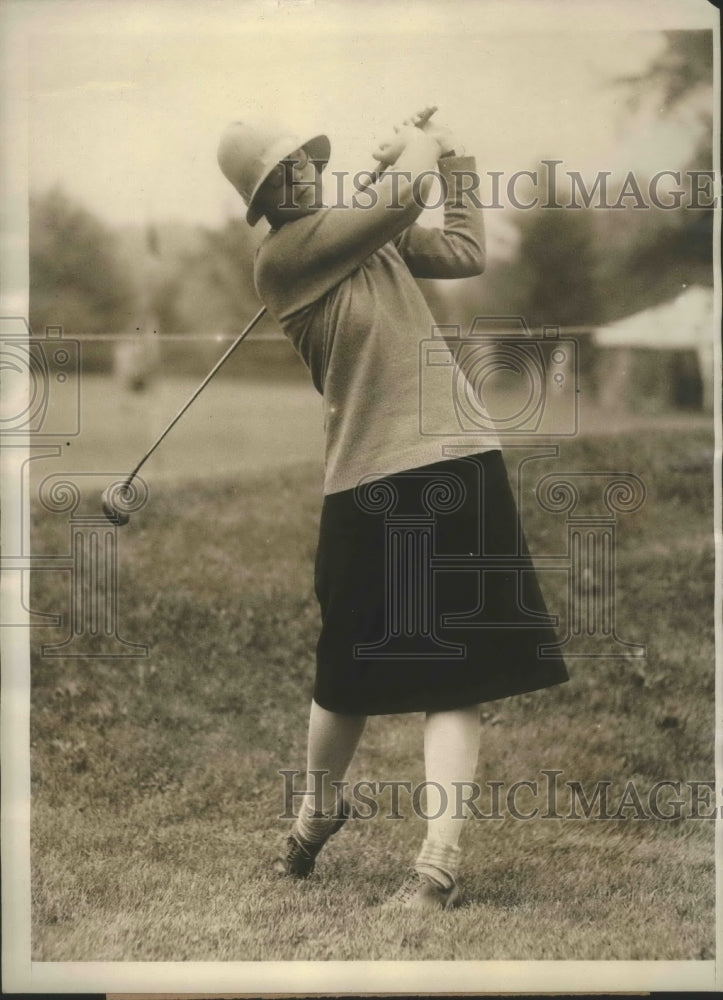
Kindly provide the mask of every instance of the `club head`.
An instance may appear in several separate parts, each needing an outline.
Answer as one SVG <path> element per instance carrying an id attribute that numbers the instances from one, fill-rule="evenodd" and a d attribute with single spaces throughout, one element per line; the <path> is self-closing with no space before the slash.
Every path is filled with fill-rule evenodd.
<path id="1" fill-rule="evenodd" d="M 102 495 L 102 509 L 104 514 L 111 523 L 118 526 L 124 525 L 129 522 L 130 516 L 127 512 L 122 509 L 123 490 L 124 486 L 117 484 L 113 484 L 104 491 Z"/>

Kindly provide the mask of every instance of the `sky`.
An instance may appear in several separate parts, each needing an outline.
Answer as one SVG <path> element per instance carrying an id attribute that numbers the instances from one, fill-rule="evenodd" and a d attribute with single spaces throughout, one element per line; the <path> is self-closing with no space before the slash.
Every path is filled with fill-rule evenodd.
<path id="1" fill-rule="evenodd" d="M 609 7 L 581 0 L 574 6 L 554 0 L 501 4 L 461 0 L 379 3 L 356 0 L 307 0 L 187 3 L 182 1 L 82 3 L 55 0 L 30 17 L 26 5 L 28 178 L 33 191 L 58 184 L 106 221 L 116 226 L 168 219 L 215 225 L 243 210 L 240 200 L 218 169 L 215 153 L 221 129 L 231 120 L 256 115 L 282 118 L 303 135 L 325 130 L 332 139 L 332 169 L 352 171 L 373 166 L 370 152 L 393 123 L 431 102 L 439 105 L 438 118 L 450 124 L 463 147 L 476 156 L 479 171 L 533 169 L 544 156 L 563 160 L 563 167 L 591 176 L 598 170 L 653 172 L 679 166 L 694 141 L 690 128 L 655 111 L 634 117 L 625 103 L 626 90 L 613 84 L 615 77 L 642 72 L 663 43 L 659 28 L 670 23 L 690 24 L 693 5 L 662 4 L 672 17 L 631 17 L 629 4 L 611 18 Z"/>

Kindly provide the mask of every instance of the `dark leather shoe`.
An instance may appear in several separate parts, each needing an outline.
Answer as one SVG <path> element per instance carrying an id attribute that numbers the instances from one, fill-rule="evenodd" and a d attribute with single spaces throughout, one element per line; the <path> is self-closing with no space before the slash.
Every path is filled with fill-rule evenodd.
<path id="1" fill-rule="evenodd" d="M 408 873 L 399 889 L 387 902 L 383 904 L 382 909 L 397 907 L 401 907 L 425 909 L 442 909 L 447 910 L 459 906 L 461 902 L 461 893 L 455 881 L 449 888 L 444 888 L 429 876 L 412 868 Z"/>
<path id="2" fill-rule="evenodd" d="M 274 869 L 278 874 L 299 879 L 307 878 L 313 872 L 317 856 L 329 838 L 341 829 L 348 817 L 346 812 L 329 820 L 329 829 L 323 840 L 319 842 L 310 843 L 302 839 L 297 832 L 291 834 L 286 841 L 286 852 L 284 856 L 276 859 L 274 863 Z"/>

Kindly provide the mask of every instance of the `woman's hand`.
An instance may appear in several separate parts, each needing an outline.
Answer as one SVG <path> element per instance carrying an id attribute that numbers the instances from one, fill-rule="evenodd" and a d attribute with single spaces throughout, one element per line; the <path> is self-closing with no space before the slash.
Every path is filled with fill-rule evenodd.
<path id="1" fill-rule="evenodd" d="M 440 147 L 440 156 L 448 155 L 454 152 L 455 146 L 455 142 L 453 134 L 450 128 L 440 123 L 434 118 L 430 119 L 418 127 L 424 133 L 436 139 Z"/>
<path id="2" fill-rule="evenodd" d="M 451 131 L 448 127 L 441 125 L 432 118 L 418 126 L 420 115 L 416 115 L 406 120 L 399 126 L 394 126 L 394 135 L 380 142 L 372 154 L 375 160 L 385 164 L 393 165 L 409 143 L 414 141 L 420 131 L 436 140 L 440 149 L 439 156 L 452 152 L 454 148 L 454 143 Z"/>

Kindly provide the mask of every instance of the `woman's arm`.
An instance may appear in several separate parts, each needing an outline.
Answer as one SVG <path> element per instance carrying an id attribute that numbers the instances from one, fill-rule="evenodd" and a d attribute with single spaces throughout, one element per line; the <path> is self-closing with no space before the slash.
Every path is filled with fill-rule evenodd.
<path id="1" fill-rule="evenodd" d="M 412 224 L 393 241 L 413 275 L 419 278 L 458 278 L 474 276 L 483 272 L 486 263 L 483 217 L 475 187 L 477 177 L 474 157 L 449 156 L 440 159 L 438 167 L 445 195 L 444 210 L 444 224 L 442 228 L 426 228 L 418 224 Z"/>
<path id="2" fill-rule="evenodd" d="M 440 144 L 434 136 L 409 125 L 397 134 L 404 137 L 403 147 L 393 164 L 394 169 L 384 174 L 364 192 L 355 192 L 355 205 L 349 208 L 333 208 L 324 220 L 323 233 L 306 248 L 309 254 L 326 260 L 339 256 L 360 262 L 367 256 L 402 232 L 417 218 L 423 209 L 432 184 L 429 172 L 434 170 L 440 153 Z"/>

